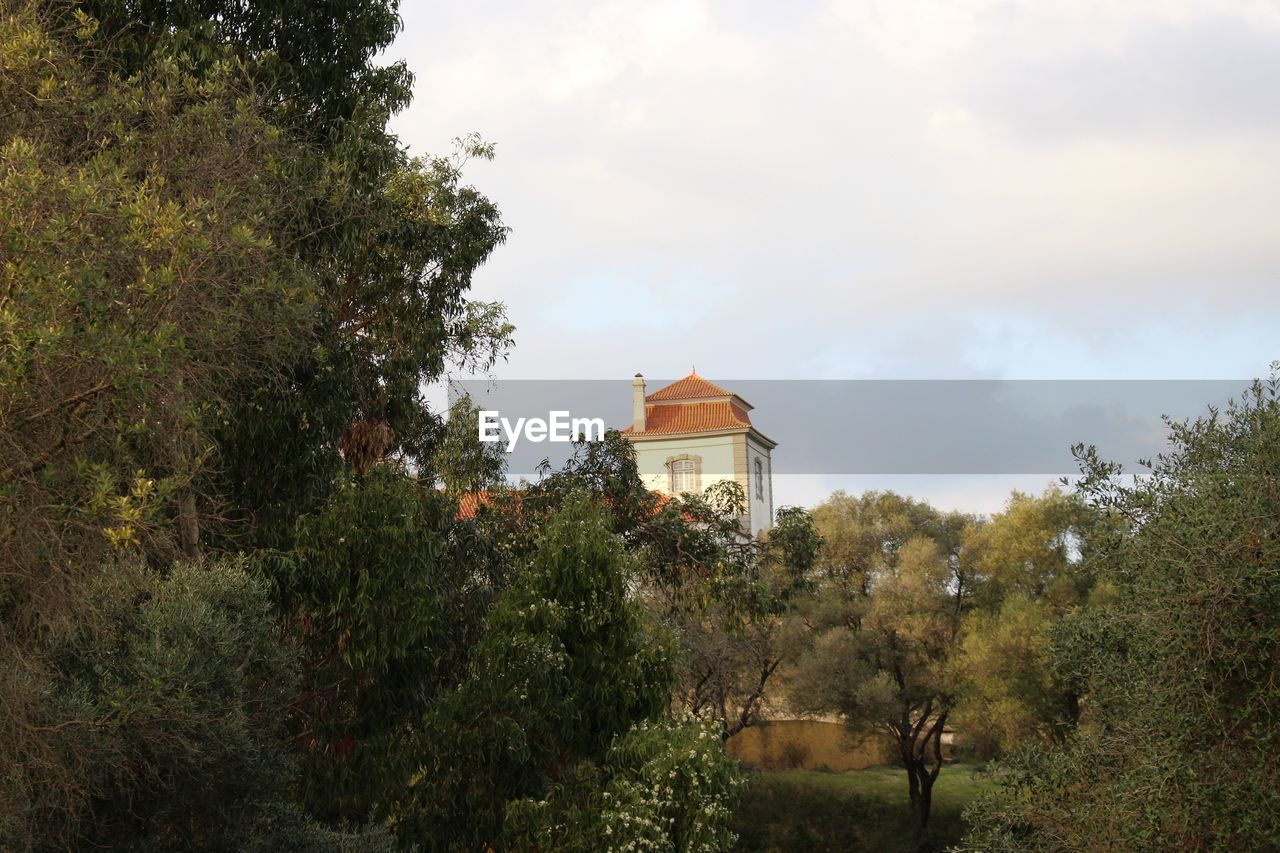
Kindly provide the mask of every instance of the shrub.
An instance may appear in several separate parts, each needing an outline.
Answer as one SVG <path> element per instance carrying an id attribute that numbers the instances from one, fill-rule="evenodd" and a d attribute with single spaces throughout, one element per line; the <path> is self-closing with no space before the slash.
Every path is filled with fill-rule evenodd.
<path id="1" fill-rule="evenodd" d="M 735 840 L 729 828 L 741 779 L 737 764 L 726 755 L 715 727 L 697 722 L 676 723 L 665 721 L 638 725 L 613 743 L 600 766 L 585 765 L 554 786 L 545 798 L 515 801 L 507 808 L 506 831 L 508 846 L 513 849 L 703 851 L 727 850 Z"/>
<path id="2" fill-rule="evenodd" d="M 358 839 L 319 829 L 289 804 L 290 788 L 297 778 L 283 727 L 284 711 L 297 680 L 294 651 L 279 639 L 265 583 L 236 561 L 224 560 L 207 565 L 179 564 L 165 574 L 130 561 L 105 568 L 89 591 L 89 602 L 100 618 L 56 649 L 55 707 L 65 723 L 59 730 L 58 746 L 77 773 L 81 796 L 72 808 L 44 810 L 38 776 L 6 791 L 15 806 L 0 838 L 7 847 L 40 846 L 60 837 L 65 844 L 154 849 L 209 847 L 224 849 L 335 848 Z"/>

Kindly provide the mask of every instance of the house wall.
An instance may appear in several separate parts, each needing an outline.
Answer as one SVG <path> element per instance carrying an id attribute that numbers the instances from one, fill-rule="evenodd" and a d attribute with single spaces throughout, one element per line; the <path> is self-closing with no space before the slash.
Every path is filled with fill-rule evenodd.
<path id="1" fill-rule="evenodd" d="M 751 532 L 757 534 L 771 527 L 773 520 L 773 510 L 771 464 L 771 451 L 751 437 L 746 436 L 746 460 L 749 489 L 747 493 L 750 508 Z M 756 459 L 761 460 L 763 475 L 763 497 L 757 499 L 755 464 Z"/>
<path id="2" fill-rule="evenodd" d="M 666 492 L 670 490 L 669 473 L 665 463 L 669 457 L 685 454 L 701 457 L 701 477 L 700 488 L 704 490 L 715 481 L 735 479 L 733 445 L 734 435 L 664 440 L 634 441 L 638 470 L 647 488 Z"/>
<path id="3" fill-rule="evenodd" d="M 701 458 L 700 490 L 704 490 L 717 481 L 737 481 L 742 488 L 747 499 L 747 513 L 743 520 L 752 535 L 772 527 L 773 506 L 770 450 L 747 434 L 739 434 L 663 440 L 636 441 L 637 468 L 647 488 L 667 492 L 671 488 L 667 460 L 674 456 L 689 455 Z M 763 498 L 756 498 L 754 461 L 761 459 L 764 481 Z"/>

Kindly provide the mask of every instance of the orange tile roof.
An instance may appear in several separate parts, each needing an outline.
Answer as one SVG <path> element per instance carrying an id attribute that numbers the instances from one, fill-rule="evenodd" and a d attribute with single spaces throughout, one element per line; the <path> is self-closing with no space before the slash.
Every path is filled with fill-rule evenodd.
<path id="1" fill-rule="evenodd" d="M 728 401 L 713 401 L 709 402 L 687 403 L 672 405 L 646 405 L 646 429 L 641 433 L 636 433 L 631 426 L 622 432 L 625 434 L 642 435 L 716 431 L 751 428 L 751 423 L 747 414 L 742 408 Z"/>
<path id="2" fill-rule="evenodd" d="M 646 396 L 646 400 L 654 402 L 734 396 L 732 393 L 704 379 L 695 372 L 690 375 Z"/>
<path id="3" fill-rule="evenodd" d="M 457 518 L 465 520 L 475 518 L 480 508 L 492 504 L 493 496 L 487 489 L 479 491 L 465 493 L 460 497 Z"/>
<path id="4" fill-rule="evenodd" d="M 475 519 L 481 507 L 494 505 L 495 493 L 486 489 L 463 493 L 458 499 L 459 509 L 454 519 L 462 521 Z M 658 490 L 652 490 L 651 493 L 656 499 L 653 509 L 654 515 L 674 497 Z M 516 508 L 520 509 L 522 493 L 519 489 L 513 493 Z"/>

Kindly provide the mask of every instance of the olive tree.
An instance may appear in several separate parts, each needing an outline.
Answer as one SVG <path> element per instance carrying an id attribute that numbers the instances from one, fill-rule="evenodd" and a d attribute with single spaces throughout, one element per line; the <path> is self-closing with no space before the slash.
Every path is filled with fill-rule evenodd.
<path id="1" fill-rule="evenodd" d="M 959 682 L 954 667 L 967 588 L 958 557 L 962 532 L 973 520 L 966 516 L 941 513 L 926 504 L 887 493 L 868 493 L 856 498 L 840 493 L 813 511 L 817 527 L 827 544 L 819 559 L 814 595 L 796 608 L 797 637 L 802 646 L 788 693 L 796 709 L 840 715 L 856 736 L 889 736 L 908 775 L 908 799 L 921 832 L 927 825 L 932 805 L 932 788 L 942 766 L 941 738 L 958 700 Z"/>
<path id="2" fill-rule="evenodd" d="M 1280 382 L 1274 377 L 1255 384 L 1241 399 L 1196 420 L 1169 424 L 1169 449 L 1146 465 L 1145 471 L 1127 485 L 1118 466 L 1103 461 L 1093 449 L 1077 448 L 1085 472 L 1079 488 L 1092 505 L 1125 520 L 1103 544 L 1100 572 L 1117 590 L 1110 604 L 1067 622 L 1053 636 L 1054 657 L 1075 670 L 1087 688 L 1081 728 L 1061 746 L 1025 750 L 1009 760 L 1005 786 L 969 810 L 973 844 L 988 849 L 1269 849 L 1280 839 L 1280 729 L 1274 720 L 1277 704 L 1276 661 L 1280 646 Z"/>

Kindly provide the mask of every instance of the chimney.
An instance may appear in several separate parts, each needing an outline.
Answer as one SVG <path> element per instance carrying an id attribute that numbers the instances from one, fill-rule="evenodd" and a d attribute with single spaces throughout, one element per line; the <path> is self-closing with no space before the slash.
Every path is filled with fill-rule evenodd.
<path id="1" fill-rule="evenodd" d="M 645 382 L 642 374 L 636 373 L 633 382 L 633 422 L 632 427 L 634 432 L 644 432 L 646 428 Z"/>

